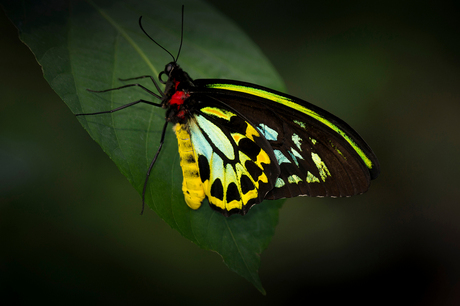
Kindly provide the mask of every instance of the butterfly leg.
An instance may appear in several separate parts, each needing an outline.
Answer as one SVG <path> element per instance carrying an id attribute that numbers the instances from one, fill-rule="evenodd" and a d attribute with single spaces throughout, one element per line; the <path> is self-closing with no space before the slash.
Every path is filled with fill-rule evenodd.
<path id="1" fill-rule="evenodd" d="M 156 88 L 161 95 L 161 96 L 153 92 L 144 86 L 140 84 L 129 84 L 118 87 L 99 91 L 88 89 L 87 90 L 91 92 L 102 93 L 136 86 L 139 87 L 150 94 L 159 99 L 162 100 L 162 97 L 164 97 L 164 93 L 159 87 L 156 81 L 150 76 L 146 75 L 138 77 L 125 79 L 119 79 L 123 81 L 135 80 L 145 78 L 150 78 L 154 84 Z M 83 113 L 75 114 L 76 116 L 87 115 L 94 115 L 98 114 L 111 113 L 121 110 L 139 103 L 144 103 L 158 107 L 161 107 L 161 103 L 157 103 L 144 100 L 140 98 L 140 100 L 123 105 L 117 108 L 112 110 L 92 113 Z"/>
<path id="2" fill-rule="evenodd" d="M 161 96 L 153 92 L 144 86 L 140 84 L 136 83 L 137 84 L 129 84 L 125 85 L 115 88 L 108 89 L 99 91 L 88 89 L 86 90 L 92 92 L 100 93 L 117 90 L 127 88 L 136 86 L 139 87 L 150 94 L 161 100 L 162 98 Z M 165 94 L 161 91 L 158 91 L 163 95 Z M 128 78 L 127 80 L 129 80 Z"/>
<path id="3" fill-rule="evenodd" d="M 152 82 L 158 91 L 161 95 L 163 97 L 164 97 L 164 93 L 160 88 L 158 84 L 152 76 L 148 75 L 145 75 L 141 76 L 132 78 L 122 79 L 121 78 L 118 80 L 123 81 L 128 81 L 142 79 L 146 78 L 150 78 Z M 143 87 L 139 84 L 131 84 L 133 85 L 137 85 L 141 87 Z M 147 91 L 150 93 L 151 93 L 151 91 Z"/>
<path id="4" fill-rule="evenodd" d="M 81 113 L 75 114 L 75 116 L 94 115 L 109 113 L 112 113 L 129 107 L 139 103 L 144 103 L 158 107 L 162 107 L 160 103 L 156 103 L 144 100 L 140 99 L 142 100 L 135 101 L 121 106 L 111 110 L 98 112 L 90 113 Z"/>
<path id="5" fill-rule="evenodd" d="M 166 121 L 163 128 L 160 141 L 160 144 L 158 149 L 148 169 L 144 183 L 142 195 L 142 206 L 141 215 L 142 215 L 144 210 L 145 204 L 145 195 L 147 187 L 147 185 L 151 171 L 155 163 L 162 148 L 164 142 L 167 126 L 169 122 L 167 121 Z"/>

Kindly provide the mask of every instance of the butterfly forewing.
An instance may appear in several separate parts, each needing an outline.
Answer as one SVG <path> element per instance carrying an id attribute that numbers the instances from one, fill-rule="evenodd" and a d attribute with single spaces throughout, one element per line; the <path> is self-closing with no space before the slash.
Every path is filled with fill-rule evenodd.
<path id="1" fill-rule="evenodd" d="M 336 197 L 357 195 L 366 191 L 370 184 L 370 180 L 378 175 L 378 163 L 372 151 L 357 133 L 343 121 L 329 113 L 309 103 L 260 86 L 235 81 L 211 80 L 195 80 L 197 86 L 209 89 L 208 94 L 223 104 L 229 105 L 247 118 L 261 133 L 268 140 L 280 169 L 280 174 L 276 181 L 275 186 L 266 196 L 267 200 L 288 197 L 294 197 L 299 195 Z"/>

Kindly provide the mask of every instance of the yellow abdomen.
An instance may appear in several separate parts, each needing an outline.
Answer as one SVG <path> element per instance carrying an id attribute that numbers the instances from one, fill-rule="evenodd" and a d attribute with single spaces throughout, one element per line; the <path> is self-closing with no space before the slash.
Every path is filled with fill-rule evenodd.
<path id="1" fill-rule="evenodd" d="M 201 205 L 201 203 L 205 197 L 205 194 L 199 172 L 196 155 L 191 142 L 190 135 L 184 125 L 177 123 L 174 128 L 178 142 L 178 147 L 180 158 L 180 164 L 183 174 L 183 181 L 182 188 L 187 205 L 194 210 L 198 209 Z"/>

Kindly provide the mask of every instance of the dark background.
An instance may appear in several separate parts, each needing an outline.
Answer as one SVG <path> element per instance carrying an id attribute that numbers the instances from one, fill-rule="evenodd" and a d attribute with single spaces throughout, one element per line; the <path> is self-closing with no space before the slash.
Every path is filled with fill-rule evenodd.
<path id="1" fill-rule="evenodd" d="M 228 269 L 217 254 L 202 250 L 185 239 L 149 210 L 139 217 L 140 197 L 44 80 L 39 66 L 28 48 L 19 41 L 16 30 L 1 11 L 0 18 L 0 294 L 3 300 L 12 298 L 19 304 L 129 304 L 150 303 L 226 304 L 281 303 L 330 304 L 335 303 L 411 305 L 458 305 L 460 301 L 460 192 L 458 174 L 460 167 L 459 11 L 453 1 L 390 1 L 369 3 L 365 1 L 284 1 L 213 1 L 214 5 L 248 33 L 272 62 L 285 80 L 289 93 L 319 105 L 347 121 L 366 139 L 380 159 L 382 173 L 366 195 L 347 199 L 323 199 L 301 198 L 285 201 L 273 241 L 263 254 L 260 276 L 267 292 L 265 298 L 245 280 Z"/>

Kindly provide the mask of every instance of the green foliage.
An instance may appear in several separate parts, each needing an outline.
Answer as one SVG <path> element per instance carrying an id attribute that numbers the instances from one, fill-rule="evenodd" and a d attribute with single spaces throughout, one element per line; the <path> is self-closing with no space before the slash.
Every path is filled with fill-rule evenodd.
<path id="1" fill-rule="evenodd" d="M 43 68 L 44 76 L 51 86 L 75 114 L 108 110 L 139 99 L 151 100 L 154 98 L 137 87 L 104 93 L 90 93 L 86 89 L 101 90 L 125 85 L 118 79 L 147 75 L 156 76 L 172 58 L 141 33 L 138 23 L 139 16 L 143 15 L 143 25 L 147 32 L 175 56 L 179 46 L 181 22 L 180 5 L 185 4 L 184 42 L 178 64 L 194 78 L 225 78 L 249 81 L 280 90 L 284 87 L 272 67 L 253 43 L 229 21 L 207 5 L 197 1 L 63 1 L 38 4 L 34 1 L 4 3 L 4 9 L 20 31 L 20 37 L 30 48 Z M 244 217 L 238 215 L 227 218 L 211 210 L 205 201 L 200 209 L 193 211 L 186 206 L 181 189 L 182 178 L 177 151 L 177 144 L 172 129 L 168 129 L 164 146 L 158 161 L 152 170 L 146 196 L 146 203 L 173 228 L 202 248 L 218 252 L 230 268 L 247 279 L 259 290 L 264 293 L 257 271 L 260 264 L 259 254 L 266 248 L 273 235 L 278 219 L 279 202 L 266 202 L 255 207 Z M 85 117 L 79 117 L 81 124 L 116 164 L 138 192 L 142 192 L 146 171 L 158 147 L 162 127 L 164 123 L 164 110 L 146 105 L 139 105 L 116 113 Z M 153 89 L 151 82 L 143 79 L 142 84 Z"/>

